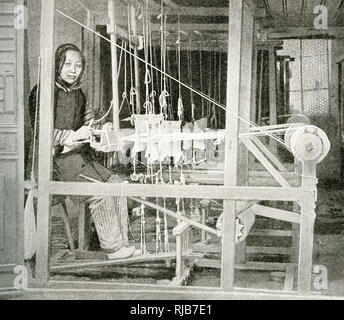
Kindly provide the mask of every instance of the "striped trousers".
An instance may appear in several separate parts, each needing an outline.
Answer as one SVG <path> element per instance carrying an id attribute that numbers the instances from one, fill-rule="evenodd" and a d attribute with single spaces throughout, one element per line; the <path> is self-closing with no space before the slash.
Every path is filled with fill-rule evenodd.
<path id="1" fill-rule="evenodd" d="M 118 196 L 114 197 L 108 196 L 94 196 L 89 200 L 90 204 L 89 206 L 91 213 L 99 239 L 101 248 L 108 253 L 118 251 L 122 246 L 128 246 L 128 219 L 127 198 Z M 108 183 L 120 183 L 122 182 L 117 175 L 111 175 L 107 182 Z"/>

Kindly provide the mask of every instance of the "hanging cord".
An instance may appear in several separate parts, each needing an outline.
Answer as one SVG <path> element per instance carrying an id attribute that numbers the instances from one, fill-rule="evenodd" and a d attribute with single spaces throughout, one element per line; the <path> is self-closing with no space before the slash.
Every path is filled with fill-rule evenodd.
<path id="1" fill-rule="evenodd" d="M 213 78 L 213 99 L 216 100 L 217 94 L 217 54 L 218 53 L 214 52 L 214 67 L 213 71 L 214 69 Z"/>
<path id="2" fill-rule="evenodd" d="M 167 78 L 167 83 L 169 95 L 170 103 L 170 108 L 168 108 L 169 114 L 171 120 L 174 120 L 173 111 L 172 113 L 173 105 L 173 99 L 171 79 L 169 78 Z M 169 49 L 168 51 L 166 47 L 166 52 L 167 66 L 167 70 L 168 74 L 171 74 L 170 62 L 170 58 Z"/>
<path id="3" fill-rule="evenodd" d="M 128 47 L 129 54 L 130 74 L 130 94 L 129 102 L 132 109 L 131 112 L 133 116 L 135 113 L 135 100 L 134 96 L 137 94 L 135 86 L 134 87 L 133 64 L 131 50 L 131 26 L 130 7 L 130 1 L 128 1 L 127 11 L 128 11 L 127 15 L 128 33 L 128 38 L 129 42 Z"/>
<path id="4" fill-rule="evenodd" d="M 36 102 L 35 109 L 34 130 L 33 135 L 33 153 L 32 164 L 31 168 L 30 179 L 32 183 L 36 184 L 36 180 L 34 174 L 35 163 L 36 151 L 36 136 L 37 132 L 38 116 L 39 101 L 40 95 L 40 87 L 41 67 L 41 57 L 38 57 L 38 68 L 37 72 L 38 76 L 37 81 Z"/>
<path id="5" fill-rule="evenodd" d="M 167 99 L 169 95 L 169 92 L 167 91 L 166 82 L 166 77 L 161 72 L 161 93 L 159 97 L 160 112 L 165 120 L 170 119 L 168 112 L 168 106 Z M 165 73 L 166 71 L 164 69 L 166 65 L 165 63 L 166 55 L 165 46 L 166 42 L 165 37 L 166 39 L 165 27 L 167 16 L 163 14 L 163 5 L 162 3 L 161 16 L 161 54 L 160 52 L 161 60 L 161 68 Z"/>
<path id="6" fill-rule="evenodd" d="M 148 1 L 146 0 L 145 3 L 145 12 L 143 21 L 144 39 L 144 44 L 145 50 L 144 54 L 145 68 L 145 80 L 144 80 L 146 91 L 146 102 L 145 100 L 144 106 L 146 110 L 146 114 L 150 113 L 151 110 L 148 108 L 152 105 L 149 99 L 149 85 L 151 81 L 151 77 L 149 67 L 149 37 L 149 32 L 148 27 L 149 29 L 148 22 Z"/>
<path id="7" fill-rule="evenodd" d="M 163 66 L 164 52 L 163 50 L 164 46 L 164 35 L 165 37 L 164 30 L 164 4 L 163 0 L 161 0 L 161 9 L 160 18 L 161 22 L 160 31 L 161 31 L 160 36 L 161 39 L 160 40 L 161 49 L 160 54 L 160 69 L 163 70 Z M 163 77 L 164 77 L 163 73 L 160 73 L 161 92 L 163 92 L 164 88 L 163 83 Z"/>
<path id="8" fill-rule="evenodd" d="M 188 46 L 187 55 L 187 59 L 188 75 L 191 88 L 192 86 L 193 88 L 192 70 L 192 65 L 191 46 L 191 38 L 190 38 Z M 191 110 L 191 119 L 193 123 L 195 120 L 195 107 L 193 93 L 194 92 L 190 91 Z"/>
<path id="9" fill-rule="evenodd" d="M 153 64 L 153 54 L 152 37 L 152 33 L 150 29 L 149 32 L 149 43 L 150 55 L 151 79 L 151 92 L 150 96 L 152 104 L 152 111 L 155 115 L 155 100 L 156 92 L 154 89 L 154 69 L 152 68 Z"/>
<path id="10" fill-rule="evenodd" d="M 202 67 L 203 69 L 202 61 L 202 57 L 201 46 L 199 42 L 199 61 L 200 79 L 200 91 L 203 92 L 203 74 Z M 205 113 L 204 99 L 202 97 L 201 99 L 202 117 L 204 117 Z"/>
<path id="11" fill-rule="evenodd" d="M 174 77 L 154 66 L 151 67 L 156 70 L 157 70 L 165 75 L 165 76 L 178 83 L 182 86 L 189 90 L 191 90 L 198 95 L 202 97 L 211 103 L 220 108 L 224 110 L 234 117 L 255 128 L 262 133 L 270 137 L 287 147 L 284 141 L 278 137 L 262 129 L 258 125 L 253 122 L 246 119 L 230 111 L 230 108 L 228 108 L 217 101 L 196 89 L 195 89 L 184 83 L 183 83 Z M 56 11 L 68 19 L 83 27 L 87 30 L 97 35 L 106 41 L 112 43 L 120 49 L 125 50 L 115 42 L 113 42 L 109 39 L 78 21 L 59 10 L 57 8 Z M 147 63 L 145 60 L 126 50 L 126 52 L 130 54 L 134 57 L 141 62 Z"/>
<path id="12" fill-rule="evenodd" d="M 183 105 L 181 89 L 181 40 L 180 21 L 180 17 L 178 13 L 178 37 L 177 41 L 178 49 L 178 80 L 179 84 L 178 87 L 178 95 L 177 114 L 180 121 L 181 121 L 183 117 L 183 109 L 184 109 Z"/>
<path id="13" fill-rule="evenodd" d="M 118 79 L 120 75 L 121 69 L 122 58 L 124 50 L 123 51 L 125 44 L 125 42 L 126 41 L 122 40 L 120 56 L 119 61 L 119 67 L 117 73 L 117 79 Z"/>
<path id="14" fill-rule="evenodd" d="M 99 123 L 105 119 L 109 114 L 113 107 L 113 101 L 111 101 L 110 106 L 106 112 L 101 118 L 94 121 L 93 122 L 94 125 Z M 118 80 L 121 71 L 121 67 L 122 55 L 125 44 L 125 43 L 122 39 L 121 50 L 119 62 L 119 66 L 117 74 L 117 78 Z"/>
<path id="15" fill-rule="evenodd" d="M 156 54 L 157 48 L 155 44 L 153 44 L 153 64 L 151 65 L 157 65 L 157 52 Z M 159 90 L 161 86 L 159 77 L 159 73 L 158 71 L 153 69 L 155 72 L 156 86 L 158 90 Z"/>
<path id="16" fill-rule="evenodd" d="M 162 247 L 161 230 L 161 221 L 160 214 L 159 210 L 156 210 L 156 253 L 160 252 L 158 251 L 162 252 Z M 160 177 L 156 176 L 156 184 L 160 183 L 159 182 L 159 178 Z M 156 204 L 159 205 L 159 201 L 157 197 L 156 200 Z M 160 251 L 159 249 L 160 247 Z"/>
<path id="17" fill-rule="evenodd" d="M 125 52 L 124 57 L 124 91 L 122 95 L 122 101 L 120 106 L 119 113 L 119 115 L 123 107 L 125 102 L 126 102 L 129 109 L 130 114 L 132 111 L 130 107 L 130 103 L 128 99 L 127 90 L 127 57 L 126 59 L 127 54 Z M 126 42 L 124 47 L 125 49 L 126 47 Z"/>

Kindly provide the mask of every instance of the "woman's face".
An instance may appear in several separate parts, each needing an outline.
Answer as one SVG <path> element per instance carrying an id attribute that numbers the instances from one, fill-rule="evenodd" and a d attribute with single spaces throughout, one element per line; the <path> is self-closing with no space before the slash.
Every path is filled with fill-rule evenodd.
<path id="1" fill-rule="evenodd" d="M 63 64 L 60 76 L 65 82 L 71 85 L 73 85 L 78 79 L 82 71 L 83 66 L 82 65 L 82 58 L 79 52 L 69 50 L 69 51 L 66 52 L 66 58 L 64 64 Z"/>

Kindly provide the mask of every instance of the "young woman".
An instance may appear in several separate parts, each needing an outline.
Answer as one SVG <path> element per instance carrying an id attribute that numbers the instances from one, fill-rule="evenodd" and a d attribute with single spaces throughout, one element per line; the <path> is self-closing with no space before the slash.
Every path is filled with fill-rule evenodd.
<path id="1" fill-rule="evenodd" d="M 99 181 L 113 183 L 121 183 L 119 177 L 95 161 L 92 150 L 85 141 L 91 136 L 92 130 L 89 125 L 93 118 L 92 107 L 87 105 L 86 98 L 80 86 L 81 77 L 85 68 L 85 59 L 79 48 L 72 44 L 65 44 L 56 49 L 55 60 L 55 90 L 54 113 L 53 155 L 54 179 L 62 181 L 86 181 L 80 175 L 95 179 Z M 135 247 L 128 247 L 128 216 L 126 198 L 116 197 L 95 196 L 87 199 L 102 249 L 107 252 L 108 259 L 121 259 L 131 257 L 135 252 Z M 31 127 L 35 127 L 35 119 L 39 124 L 39 113 L 36 118 L 37 96 L 37 85 L 31 91 L 29 99 L 29 108 Z"/>

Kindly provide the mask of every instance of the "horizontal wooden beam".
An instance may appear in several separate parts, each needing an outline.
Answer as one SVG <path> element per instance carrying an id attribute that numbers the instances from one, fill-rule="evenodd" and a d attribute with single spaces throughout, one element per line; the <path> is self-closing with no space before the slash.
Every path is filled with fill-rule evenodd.
<path id="1" fill-rule="evenodd" d="M 174 8 L 172 9 L 176 9 L 178 10 L 179 8 L 180 7 L 171 0 L 162 0 L 166 6 L 167 5 L 169 7 Z"/>
<path id="2" fill-rule="evenodd" d="M 228 50 L 227 45 L 223 45 L 217 44 L 219 45 L 207 45 L 199 47 L 200 46 L 194 45 L 189 46 L 187 45 L 181 46 L 181 50 L 184 51 L 199 51 L 200 49 L 203 51 L 212 52 L 227 52 Z M 167 45 L 167 50 L 171 51 L 175 51 L 176 49 L 176 47 L 172 45 Z"/>
<path id="3" fill-rule="evenodd" d="M 110 34 L 114 34 L 115 36 L 125 40 L 129 41 L 129 34 L 127 30 L 117 25 L 115 27 L 113 31 L 112 28 L 110 24 L 108 24 L 107 27 L 107 33 Z M 140 43 L 139 44 L 139 40 L 138 36 L 133 36 L 133 34 L 130 38 L 132 46 L 138 47 Z"/>
<path id="4" fill-rule="evenodd" d="M 186 24 L 184 23 L 179 25 L 179 28 L 177 24 L 168 23 L 170 24 L 166 24 L 166 30 L 169 31 L 178 31 L 178 28 L 182 31 L 211 31 L 228 32 L 229 28 L 228 24 L 222 24 L 206 23 L 202 24 L 198 23 L 194 23 Z M 151 24 L 151 30 L 153 31 L 160 32 L 161 25 L 159 24 L 153 23 L 155 24 Z"/>
<path id="5" fill-rule="evenodd" d="M 330 27 L 325 30 L 317 30 L 312 27 L 285 27 L 283 28 L 279 27 L 274 28 L 266 28 L 259 31 L 266 34 L 268 40 L 297 38 L 318 37 L 332 37 L 338 39 L 344 39 L 344 27 Z"/>
<path id="6" fill-rule="evenodd" d="M 221 199 L 242 200 L 255 200 L 288 201 L 295 201 L 300 202 L 309 200 L 314 201 L 314 195 L 312 191 L 298 188 L 262 187 L 247 187 L 215 186 L 175 185 L 160 185 L 130 184 L 126 183 L 118 184 L 99 183 L 77 182 L 50 182 L 48 187 L 45 191 L 50 194 L 75 195 L 95 196 L 96 195 L 144 197 L 177 198 Z"/>
<path id="7" fill-rule="evenodd" d="M 50 268 L 51 271 L 59 271 L 84 268 L 93 267 L 111 266 L 118 265 L 128 265 L 132 264 L 164 260 L 169 259 L 175 259 L 177 253 L 173 252 L 169 252 L 165 253 L 162 253 L 145 255 L 141 255 L 124 259 L 111 260 L 99 261 L 75 262 L 71 263 L 60 263 Z"/>
<path id="8" fill-rule="evenodd" d="M 247 246 L 246 249 L 246 254 L 263 254 L 282 255 L 290 255 L 291 253 L 291 248 L 283 247 L 267 247 L 251 246 Z"/>
<path id="9" fill-rule="evenodd" d="M 173 15 L 192 16 L 208 16 L 206 17 L 215 16 L 229 16 L 228 7 L 178 7 L 178 9 L 176 9 L 171 7 L 169 8 L 164 8 L 164 13 L 168 14 L 169 16 Z M 156 16 L 162 13 L 158 11 L 154 11 L 150 14 Z"/>
<path id="10" fill-rule="evenodd" d="M 301 215 L 298 213 L 269 207 L 260 205 L 253 205 L 252 209 L 256 215 L 279 220 L 294 223 L 300 224 Z"/>

